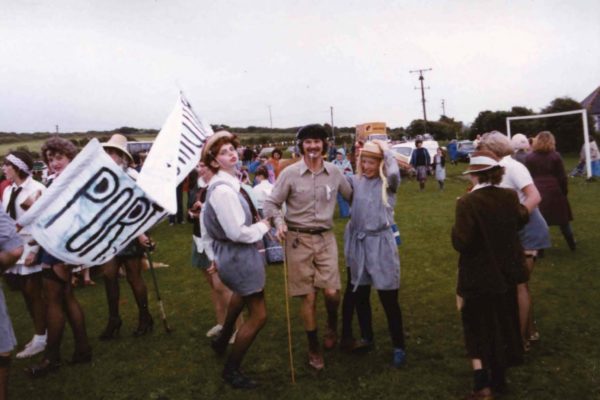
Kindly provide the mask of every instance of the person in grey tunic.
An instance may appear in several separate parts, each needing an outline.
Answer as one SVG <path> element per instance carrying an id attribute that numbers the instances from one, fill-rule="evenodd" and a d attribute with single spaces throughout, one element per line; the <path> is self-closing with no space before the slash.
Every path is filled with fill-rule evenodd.
<path id="1" fill-rule="evenodd" d="M 398 300 L 398 291 L 400 283 L 400 261 L 396 242 L 392 228 L 394 221 L 394 208 L 396 201 L 396 192 L 400 182 L 400 174 L 396 160 L 387 143 L 377 140 L 366 143 L 360 153 L 357 165 L 357 174 L 350 179 L 353 189 L 353 195 L 351 207 L 351 219 L 346 227 L 344 237 L 344 250 L 347 263 L 350 269 L 352 286 L 355 293 L 356 307 L 363 337 L 362 340 L 372 347 L 373 339 L 373 332 L 371 324 L 370 287 L 374 286 L 377 291 L 388 321 L 388 326 L 393 344 L 393 365 L 398 368 L 405 363 L 405 349 L 402 316 Z"/>
<path id="2" fill-rule="evenodd" d="M 10 360 L 10 353 L 14 348 L 17 343 L 5 303 L 2 287 L 0 285 L 0 400 L 6 400 L 8 397 L 8 383 Z M 15 264 L 19 259 L 23 252 L 22 240 L 16 232 L 15 223 L 4 211 L 0 210 L 0 273 Z"/>
<path id="3" fill-rule="evenodd" d="M 445 156 L 442 148 L 438 148 L 434 157 L 432 165 L 434 169 L 435 173 L 435 179 L 438 181 L 439 189 L 442 190 L 444 189 L 444 182 L 446 178 L 445 160 Z"/>
<path id="4" fill-rule="evenodd" d="M 264 295 L 265 275 L 264 267 L 265 263 L 256 246 L 270 227 L 268 220 L 261 220 L 247 192 L 241 186 L 236 174 L 236 167 L 238 160 L 237 148 L 239 144 L 236 137 L 227 131 L 219 131 L 209 138 L 203 149 L 202 160 L 216 175 L 211 179 L 201 217 L 202 240 L 207 240 L 209 245 L 205 247 L 208 257 L 215 265 L 221 281 L 232 290 L 222 331 L 211 341 L 211 346 L 218 355 L 224 354 L 235 327 L 236 320 L 244 308 L 248 308 L 248 317 L 239 328 L 221 377 L 234 388 L 249 389 L 256 387 L 257 383 L 242 373 L 240 367 L 244 356 L 266 321 L 266 308 Z"/>

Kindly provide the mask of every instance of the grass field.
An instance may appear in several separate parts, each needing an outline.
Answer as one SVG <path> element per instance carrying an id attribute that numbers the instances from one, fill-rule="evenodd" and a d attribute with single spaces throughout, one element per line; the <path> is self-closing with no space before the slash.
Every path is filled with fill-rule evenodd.
<path id="1" fill-rule="evenodd" d="M 31 360 L 13 360 L 10 379 L 10 398 L 22 400 L 75 399 L 334 399 L 461 399 L 471 388 L 470 366 L 465 358 L 461 327 L 454 300 L 457 256 L 450 243 L 450 230 L 453 223 L 455 198 L 465 192 L 466 183 L 459 175 L 466 165 L 448 166 L 447 190 L 439 193 L 436 183 L 430 179 L 426 191 L 419 193 L 416 181 L 405 181 L 399 191 L 396 218 L 404 241 L 400 248 L 402 275 L 400 298 L 407 338 L 408 363 L 401 371 L 390 368 L 391 346 L 382 309 L 373 293 L 374 323 L 377 350 L 367 355 L 353 356 L 336 351 L 326 354 L 326 370 L 316 374 L 306 366 L 306 340 L 299 317 L 297 301 L 291 300 L 293 343 L 297 383 L 291 385 L 289 372 L 282 265 L 268 266 L 266 293 L 269 320 L 245 359 L 245 370 L 262 383 L 259 389 L 243 393 L 237 392 L 224 385 L 219 377 L 223 361 L 212 353 L 204 333 L 215 323 L 206 283 L 200 272 L 190 267 L 191 228 L 189 224 L 171 227 L 164 223 L 155 229 L 153 235 L 159 244 L 154 259 L 169 264 L 170 268 L 158 269 L 157 274 L 169 321 L 175 332 L 166 335 L 159 322 L 150 336 L 134 339 L 130 333 L 135 329 L 137 313 L 132 295 L 125 281 L 121 282 L 121 312 L 124 322 L 120 339 L 101 343 L 97 338 L 107 320 L 107 308 L 101 278 L 96 276 L 99 286 L 76 290 L 86 314 L 88 331 L 94 351 L 94 361 L 88 365 L 74 367 L 65 365 L 58 372 L 41 380 L 31 381 L 21 371 Z M 600 399 L 600 316 L 598 312 L 600 271 L 600 228 L 600 183 L 570 179 L 570 199 L 575 215 L 573 226 L 578 243 L 577 253 L 571 253 L 556 227 L 551 228 L 553 245 L 537 264 L 531 282 L 541 339 L 527 356 L 525 365 L 509 371 L 509 393 L 503 399 Z M 32 328 L 20 295 L 5 290 L 12 318 L 20 345 L 31 338 Z M 62 348 L 63 359 L 69 359 L 73 348 L 71 333 L 67 328 Z M 159 314 L 154 291 L 150 291 L 151 309 L 157 323 Z M 340 249 L 344 221 L 337 219 L 336 228 Z M 320 327 L 324 324 L 325 314 L 320 300 Z M 144 276 L 152 290 L 150 273 Z M 575 158 L 567 160 L 570 169 Z"/>

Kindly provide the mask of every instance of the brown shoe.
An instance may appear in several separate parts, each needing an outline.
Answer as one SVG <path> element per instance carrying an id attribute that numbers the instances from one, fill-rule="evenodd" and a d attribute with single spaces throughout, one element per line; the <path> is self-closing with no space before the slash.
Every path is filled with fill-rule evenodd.
<path id="1" fill-rule="evenodd" d="M 331 350 L 335 348 L 338 340 L 337 333 L 329 328 L 328 328 L 325 333 L 323 337 L 323 348 L 326 350 Z"/>
<path id="2" fill-rule="evenodd" d="M 309 350 L 308 355 L 308 362 L 311 367 L 318 371 L 324 369 L 324 362 L 323 355 L 319 352 L 313 352 Z"/>

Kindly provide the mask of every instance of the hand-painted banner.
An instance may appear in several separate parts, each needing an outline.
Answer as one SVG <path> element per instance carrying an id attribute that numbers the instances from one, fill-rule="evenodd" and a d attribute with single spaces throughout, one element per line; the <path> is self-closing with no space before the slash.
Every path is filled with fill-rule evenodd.
<path id="1" fill-rule="evenodd" d="M 182 182 L 199 161 L 202 148 L 207 138 L 213 134 L 211 126 L 205 121 L 197 117 L 192 110 L 190 103 L 181 94 L 174 108 L 157 136 L 139 175 L 137 183 L 154 201 L 162 206 L 171 214 L 175 214 L 177 210 L 176 191 L 177 185 Z"/>
<path id="2" fill-rule="evenodd" d="M 134 180 L 105 153 L 98 140 L 92 139 L 28 211 L 17 222 L 22 226 L 30 225 L 31 232 L 36 241 L 49 253 L 67 263 L 75 264 L 98 265 L 110 260 L 131 241 L 158 222 L 166 215 L 162 207 L 152 202 L 136 184 Z"/>

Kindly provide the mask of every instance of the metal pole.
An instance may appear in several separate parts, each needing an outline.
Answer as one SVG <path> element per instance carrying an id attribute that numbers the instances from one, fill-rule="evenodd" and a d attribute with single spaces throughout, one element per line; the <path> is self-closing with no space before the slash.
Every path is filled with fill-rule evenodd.
<path id="1" fill-rule="evenodd" d="M 425 90 L 424 83 L 424 79 L 423 72 L 430 71 L 433 69 L 431 68 L 426 68 L 428 69 L 424 69 L 412 70 L 408 72 L 411 73 L 419 73 L 420 87 L 422 99 L 423 116 L 424 124 L 424 132 L 422 133 L 426 133 L 427 129 L 427 124 L 426 105 L 426 101 L 424 91 Z M 429 87 L 426 88 L 429 89 Z"/>
<path id="2" fill-rule="evenodd" d="M 583 108 L 582 116 L 582 120 L 584 131 L 584 150 L 586 158 L 586 163 L 587 177 L 589 180 L 592 176 L 591 165 L 591 157 L 589 137 L 589 133 L 587 119 L 587 110 Z"/>
<path id="3" fill-rule="evenodd" d="M 333 143 L 335 146 L 335 137 L 334 128 L 333 111 L 333 106 L 330 106 L 330 111 L 331 123 L 332 137 Z"/>
<path id="4" fill-rule="evenodd" d="M 270 125 L 271 130 L 273 127 L 272 114 L 271 110 L 271 106 L 270 105 L 268 107 L 269 111 Z"/>

